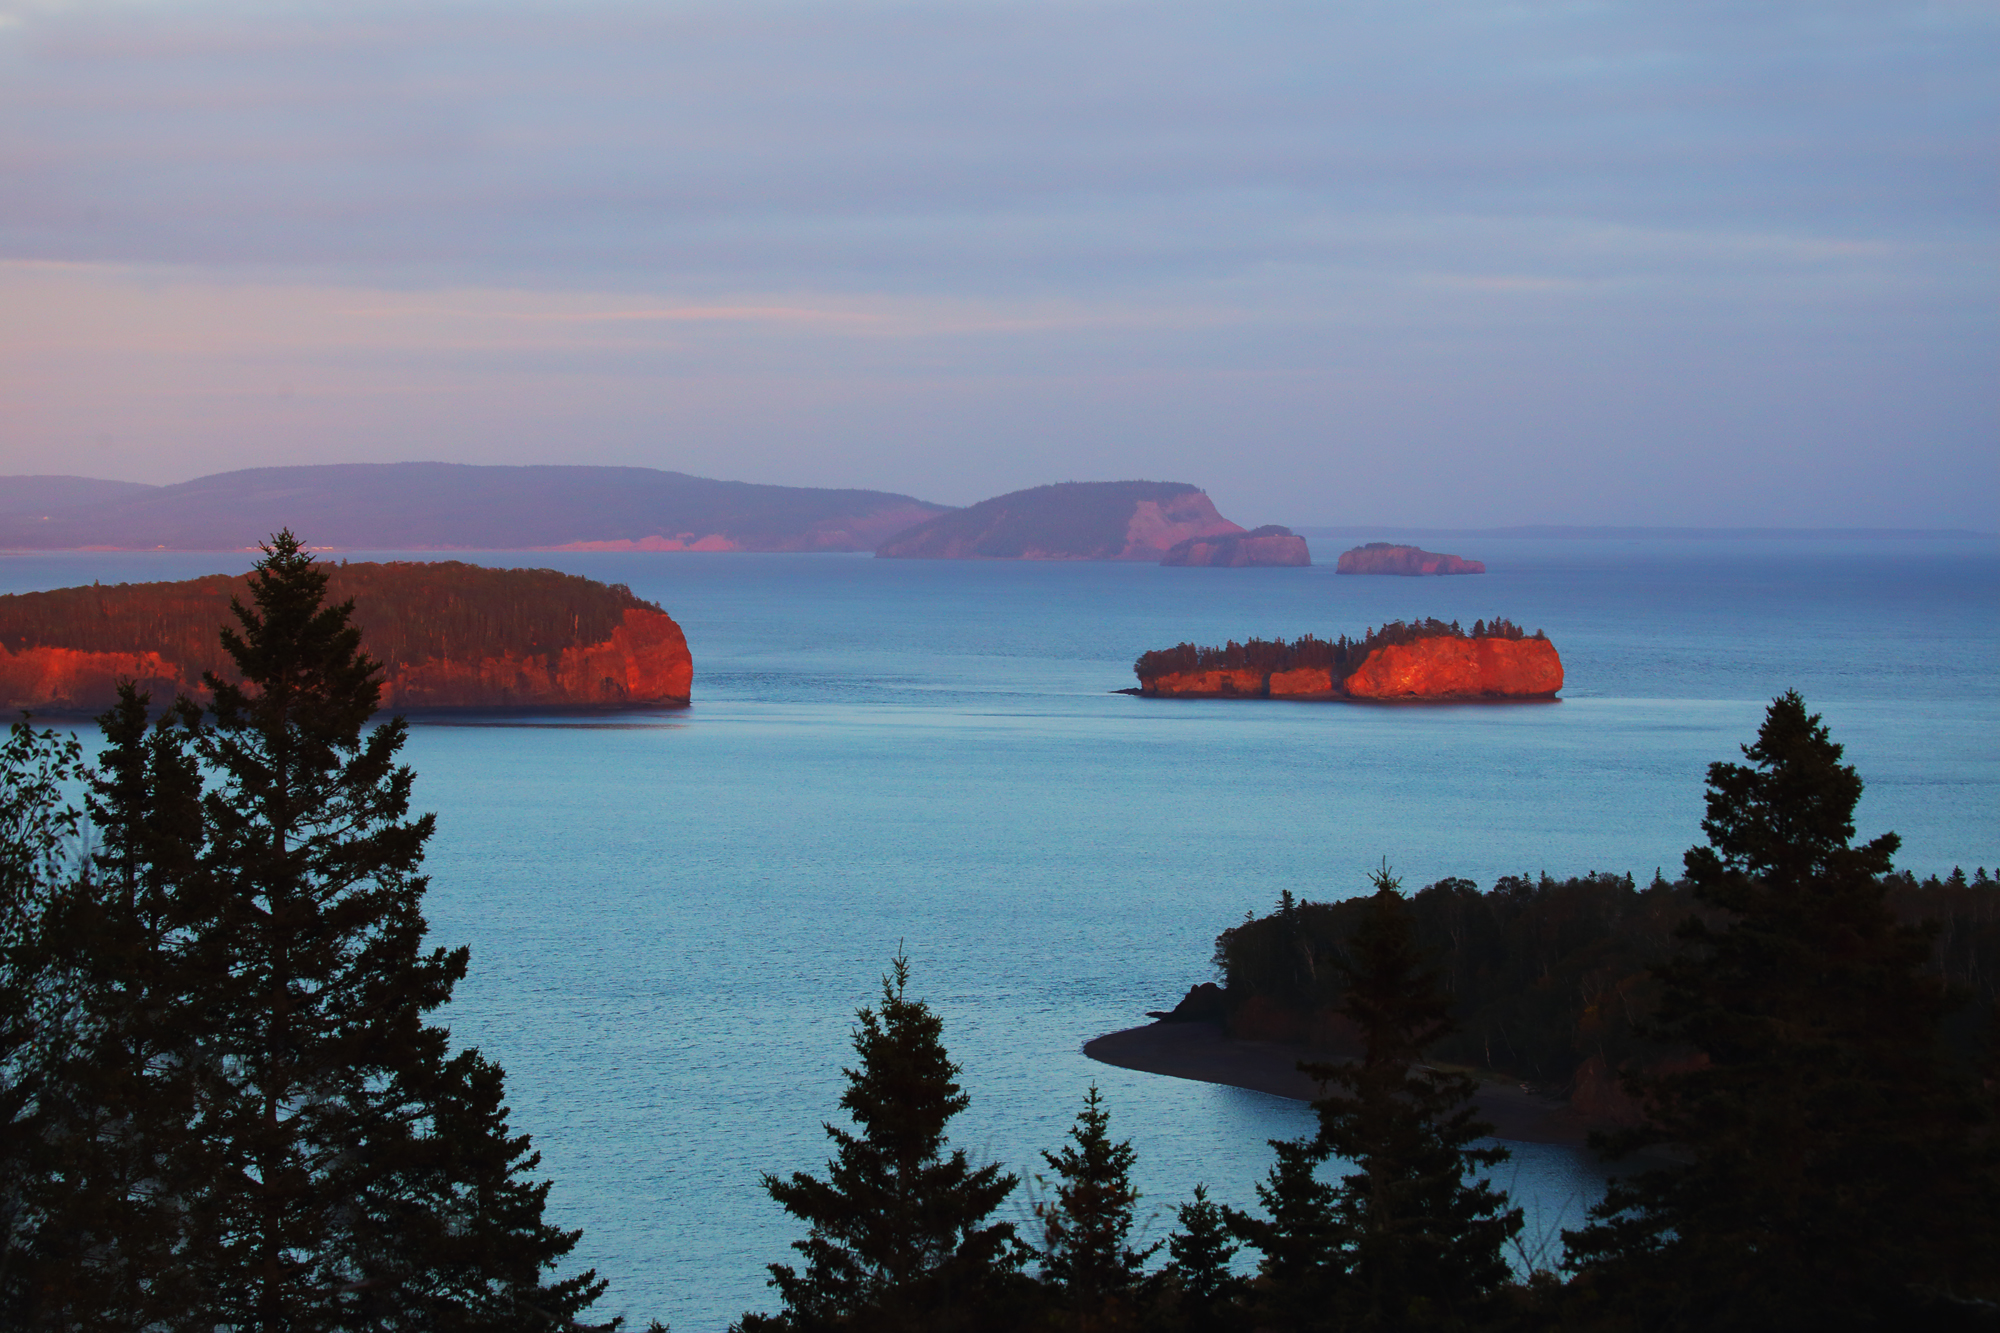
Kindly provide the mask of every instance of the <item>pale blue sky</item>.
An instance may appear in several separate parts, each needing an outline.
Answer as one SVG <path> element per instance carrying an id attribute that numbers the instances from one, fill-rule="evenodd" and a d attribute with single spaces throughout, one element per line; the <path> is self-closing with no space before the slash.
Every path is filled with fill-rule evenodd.
<path id="1" fill-rule="evenodd" d="M 422 459 L 640 464 L 756 481 L 880 487 L 956 504 L 1048 480 L 1146 477 L 1197 482 L 1237 521 L 1878 525 L 2000 527 L 1999 10 L 1992 4 L 1143 3 L 950 0 L 619 4 L 0 2 L 0 472 L 69 472 L 163 482 L 259 463 Z"/>

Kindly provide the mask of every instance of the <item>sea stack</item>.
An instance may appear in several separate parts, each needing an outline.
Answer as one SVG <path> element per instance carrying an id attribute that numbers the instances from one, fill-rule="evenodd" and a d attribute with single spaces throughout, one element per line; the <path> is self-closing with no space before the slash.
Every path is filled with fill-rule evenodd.
<path id="1" fill-rule="evenodd" d="M 353 600 L 364 651 L 383 665 L 383 709 L 680 706 L 691 698 L 692 661 L 681 627 L 661 608 L 634 596 L 629 589 L 548 570 L 498 570 L 456 562 L 329 565 L 328 601 Z M 119 680 L 131 680 L 160 707 L 180 692 L 204 698 L 203 673 L 236 680 L 234 663 L 219 645 L 220 628 L 235 625 L 230 598 L 249 604 L 248 578 L 219 575 L 183 582 L 81 587 L 0 597 L 0 703 L 11 709 L 94 714 L 114 704 Z"/>
<path id="2" fill-rule="evenodd" d="M 1381 542 L 1372 542 L 1343 552 L 1337 562 L 1336 573 L 1343 575 L 1390 575 L 1403 576 L 1481 574 L 1487 571 L 1482 561 L 1463 559 L 1456 555 L 1427 552 L 1415 546 Z"/>

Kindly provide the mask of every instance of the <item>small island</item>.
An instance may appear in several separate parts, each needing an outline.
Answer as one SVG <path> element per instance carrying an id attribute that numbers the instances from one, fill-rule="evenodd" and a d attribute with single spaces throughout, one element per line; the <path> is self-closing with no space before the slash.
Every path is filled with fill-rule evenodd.
<path id="1" fill-rule="evenodd" d="M 545 569 L 496 569 L 449 561 L 327 565 L 329 604 L 352 600 L 364 651 L 383 664 L 383 709 L 475 709 L 686 705 L 691 694 L 692 662 L 681 627 L 661 608 L 625 588 Z M 233 659 L 219 646 L 219 629 L 236 626 L 229 601 L 250 602 L 247 576 L 216 575 L 187 581 L 82 587 L 0 596 L 0 705 L 43 713 L 95 714 L 113 706 L 120 679 L 131 680 L 161 704 L 180 692 L 204 699 L 203 673 L 239 680 Z"/>
<path id="2" fill-rule="evenodd" d="M 1372 542 L 1341 553 L 1336 566 L 1336 573 L 1343 575 L 1382 575 L 1405 576 L 1482 574 L 1486 572 L 1483 561 L 1464 559 L 1456 555 L 1427 552 L 1415 546 L 1383 542 Z"/>
<path id="3" fill-rule="evenodd" d="M 1274 698 L 1300 700 L 1446 700 L 1550 698 L 1563 687 L 1563 667 L 1554 646 L 1539 630 L 1530 636 L 1507 620 L 1477 621 L 1469 632 L 1457 624 L 1430 619 L 1411 623 L 1393 622 L 1367 632 L 1360 640 L 1324 640 L 1308 635 L 1291 642 L 1252 640 L 1216 648 L 1183 643 L 1174 648 L 1147 652 L 1134 663 L 1140 685 L 1133 693 L 1149 697 L 1212 698 Z"/>
<path id="4" fill-rule="evenodd" d="M 1281 525 L 1266 525 L 1247 532 L 1184 539 L 1170 548 L 1160 562 L 1162 566 L 1234 568 L 1255 567 L 1307 567 L 1312 563 L 1306 541 Z"/>

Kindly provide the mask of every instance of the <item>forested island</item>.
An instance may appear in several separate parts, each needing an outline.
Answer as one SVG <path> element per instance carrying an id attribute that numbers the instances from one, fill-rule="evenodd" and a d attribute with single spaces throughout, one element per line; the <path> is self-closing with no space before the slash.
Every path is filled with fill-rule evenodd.
<path id="1" fill-rule="evenodd" d="M 381 706 L 403 709 L 685 704 L 691 693 L 692 661 L 681 627 L 660 607 L 635 597 L 628 588 L 544 569 L 494 569 L 456 561 L 331 564 L 325 567 L 329 599 L 353 602 L 363 649 L 385 667 Z M 205 696 L 207 673 L 235 681 L 236 665 L 217 638 L 219 629 L 232 622 L 231 600 L 248 601 L 250 576 L 215 575 L 181 582 L 91 586 L 0 596 L 0 704 L 42 712 L 98 712 L 113 705 L 121 678 L 162 699 L 181 692 Z"/>
<path id="2" fill-rule="evenodd" d="M 1427 552 L 1415 546 L 1377 541 L 1344 551 L 1336 563 L 1336 573 L 1342 575 L 1381 575 L 1404 576 L 1484 574 L 1484 562 L 1464 559 L 1456 555 Z"/>
<path id="3" fill-rule="evenodd" d="M 1564 684 L 1560 656 L 1540 630 L 1531 636 L 1506 619 L 1478 620 L 1470 630 L 1431 618 L 1370 628 L 1361 638 L 1327 640 L 1308 635 L 1292 641 L 1253 639 L 1210 648 L 1187 643 L 1143 654 L 1133 666 L 1140 683 L 1136 693 L 1150 697 L 1273 698 L 1304 700 L 1354 699 L 1359 700 L 1518 698 L 1552 697 Z"/>

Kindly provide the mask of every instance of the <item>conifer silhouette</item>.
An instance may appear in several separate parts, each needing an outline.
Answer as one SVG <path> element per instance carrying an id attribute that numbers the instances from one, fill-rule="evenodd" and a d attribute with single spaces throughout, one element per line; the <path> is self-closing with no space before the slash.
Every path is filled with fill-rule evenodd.
<path id="1" fill-rule="evenodd" d="M 1059 1178 L 1052 1197 L 1037 1204 L 1035 1212 L 1043 1227 L 1042 1273 L 1077 1330 L 1105 1330 L 1132 1326 L 1145 1263 L 1161 1247 L 1157 1244 L 1137 1250 L 1129 1244 L 1139 1195 L 1129 1176 L 1136 1157 L 1128 1141 L 1113 1142 L 1109 1135 L 1109 1114 L 1094 1083 L 1070 1132 L 1071 1143 L 1043 1156 Z"/>
<path id="2" fill-rule="evenodd" d="M 773 1263 L 770 1282 L 783 1302 L 778 1315 L 746 1314 L 735 1327 L 747 1333 L 857 1329 L 923 1333 L 994 1327 L 1001 1303 L 1026 1255 L 1012 1223 L 989 1220 L 1019 1180 L 996 1164 L 973 1167 L 962 1149 L 946 1152 L 948 1122 L 970 1104 L 941 1040 L 942 1022 L 924 1002 L 907 996 L 908 959 L 899 953 L 884 980 L 879 1007 L 860 1009 L 852 1038 L 859 1065 L 844 1071 L 849 1085 L 839 1101 L 859 1132 L 824 1125 L 836 1148 L 823 1179 L 804 1172 L 762 1178 L 763 1187 L 786 1211 L 809 1225 L 809 1234 L 792 1245 L 806 1260 L 803 1271 Z"/>

